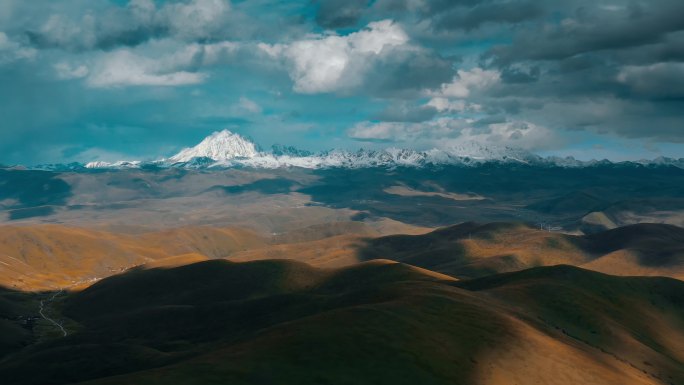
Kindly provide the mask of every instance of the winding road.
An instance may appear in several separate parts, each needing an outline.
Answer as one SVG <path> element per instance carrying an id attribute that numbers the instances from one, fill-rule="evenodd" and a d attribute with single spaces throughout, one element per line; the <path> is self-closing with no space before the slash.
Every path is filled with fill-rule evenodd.
<path id="1" fill-rule="evenodd" d="M 40 302 L 40 306 L 39 313 L 43 319 L 44 319 L 55 325 L 62 331 L 63 335 L 63 336 L 67 336 L 68 332 L 66 330 L 62 325 L 62 324 L 48 317 L 44 314 L 45 304 L 46 300 L 41 300 Z M 60 290 L 52 295 L 47 301 L 47 305 L 54 301 L 57 295 L 61 294 L 64 290 Z"/>

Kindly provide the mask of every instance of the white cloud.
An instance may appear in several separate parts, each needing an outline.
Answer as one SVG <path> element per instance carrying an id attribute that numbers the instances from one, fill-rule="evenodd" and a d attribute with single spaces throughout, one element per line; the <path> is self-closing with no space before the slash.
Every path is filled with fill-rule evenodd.
<path id="1" fill-rule="evenodd" d="M 134 19 L 138 21 L 140 24 L 144 24 L 148 25 L 153 23 L 156 11 L 156 6 L 154 0 L 130 0 L 127 6 L 131 13 Z"/>
<path id="2" fill-rule="evenodd" d="M 258 48 L 269 56 L 273 58 L 277 58 L 281 56 L 286 46 L 282 44 L 273 44 L 273 45 L 261 42 L 263 43 L 261 43 L 256 44 Z"/>
<path id="3" fill-rule="evenodd" d="M 37 51 L 34 49 L 25 47 L 9 38 L 5 33 L 0 31 L 0 64 L 5 63 L 12 62 L 16 60 L 33 60 L 37 55 Z"/>
<path id="4" fill-rule="evenodd" d="M 84 65 L 73 66 L 65 62 L 61 62 L 54 65 L 53 67 L 57 74 L 57 77 L 62 80 L 75 79 L 86 77 L 89 73 L 89 69 Z"/>
<path id="5" fill-rule="evenodd" d="M 347 135 L 353 139 L 369 141 L 373 140 L 410 143 L 414 146 L 425 147 L 448 148 L 474 142 L 487 146 L 507 146 L 529 150 L 545 149 L 557 144 L 558 140 L 552 131 L 544 127 L 529 122 L 521 121 L 497 123 L 479 126 L 471 119 L 445 117 L 431 121 L 422 123 L 386 122 L 360 122 L 347 131 Z"/>
<path id="6" fill-rule="evenodd" d="M 223 62 L 230 61 L 241 45 L 238 43 L 227 41 L 217 43 L 200 45 L 195 45 L 202 49 L 202 60 L 204 65 L 211 65 Z"/>
<path id="7" fill-rule="evenodd" d="M 210 37 L 212 32 L 222 25 L 225 17 L 230 10 L 230 2 L 223 0 L 193 0 L 188 3 L 175 3 L 167 4 L 161 9 L 160 14 L 166 20 L 161 24 L 167 24 L 170 28 L 174 35 L 184 38 L 190 38 L 190 39 Z"/>
<path id="8" fill-rule="evenodd" d="M 239 48 L 239 44 L 231 42 L 224 42 L 212 44 L 201 44 L 193 43 L 184 45 L 168 40 L 163 40 L 149 43 L 132 49 L 124 48 L 111 52 L 99 53 L 86 63 L 70 64 L 60 63 L 55 66 L 59 79 L 66 79 L 87 76 L 86 83 L 91 87 L 98 88 L 132 86 L 179 86 L 202 83 L 207 79 L 208 75 L 198 71 L 203 67 L 230 61 L 234 52 Z"/>
<path id="9" fill-rule="evenodd" d="M 500 72 L 495 70 L 484 70 L 478 67 L 467 70 L 458 70 L 456 74 L 451 82 L 442 84 L 438 90 L 429 90 L 424 93 L 432 98 L 424 105 L 434 108 L 440 113 L 453 113 L 478 112 L 482 110 L 482 105 L 467 101 L 467 99 L 472 98 L 474 93 L 485 90 L 495 85 L 500 82 L 501 76 Z"/>
<path id="10" fill-rule="evenodd" d="M 547 128 L 536 124 L 524 121 L 513 121 L 508 122 L 489 124 L 484 131 L 480 129 L 470 127 L 462 132 L 460 140 L 473 141 L 485 144 L 503 145 L 530 150 L 546 149 L 550 146 L 555 146 L 558 142 L 553 132 Z"/>
<path id="11" fill-rule="evenodd" d="M 140 39 L 138 43 L 157 36 L 156 34 L 187 41 L 210 38 L 227 25 L 231 9 L 230 1 L 224 0 L 193 0 L 178 2 L 168 2 L 158 8 L 153 0 L 130 0 L 126 8 L 112 7 L 105 12 L 95 13 L 89 9 L 76 17 L 59 13 L 51 14 L 38 30 L 36 37 L 41 43 L 71 50 L 89 50 L 109 45 L 117 45 L 117 39 L 122 39 L 121 44 L 126 45 L 126 39 Z"/>
<path id="12" fill-rule="evenodd" d="M 429 124 L 424 124 L 397 122 L 377 122 L 377 123 L 365 121 L 357 124 L 347 131 L 348 136 L 354 139 L 363 140 L 375 140 L 399 142 L 404 142 L 417 139 L 425 134 L 426 128 L 431 129 L 437 128 L 434 126 L 428 127 Z"/>
<path id="13" fill-rule="evenodd" d="M 474 103 L 469 103 L 463 100 L 459 99 L 454 100 L 442 97 L 434 97 L 427 102 L 426 106 L 432 107 L 441 113 L 445 113 L 464 112 L 469 111 L 476 112 L 481 110 L 482 106 L 478 104 Z"/>
<path id="14" fill-rule="evenodd" d="M 456 75 L 451 83 L 444 83 L 437 92 L 431 92 L 432 95 L 436 96 L 465 99 L 469 97 L 473 91 L 477 91 L 484 90 L 498 83 L 501 75 L 499 71 L 493 70 L 484 70 L 481 68 L 477 67 L 470 70 L 458 70 Z"/>
<path id="15" fill-rule="evenodd" d="M 460 135 L 461 131 L 467 128 L 473 121 L 468 119 L 444 117 L 430 121 L 418 123 L 408 122 L 371 122 L 367 121 L 358 123 L 347 131 L 348 136 L 354 139 L 363 140 L 376 140 L 396 142 L 408 142 L 414 145 L 427 145 L 440 147 L 447 139 L 454 138 Z"/>
<path id="16" fill-rule="evenodd" d="M 203 82 L 207 78 L 205 74 L 183 70 L 183 68 L 188 67 L 192 64 L 193 57 L 199 47 L 190 46 L 172 55 L 163 56 L 156 59 L 138 55 L 128 50 L 123 49 L 106 54 L 99 58 L 93 66 L 87 79 L 87 84 L 91 87 L 144 86 L 175 86 L 195 84 Z"/>
<path id="17" fill-rule="evenodd" d="M 260 44 L 259 48 L 272 57 L 285 59 L 290 67 L 289 74 L 294 83 L 294 90 L 301 93 L 321 93 L 337 91 L 357 85 L 362 79 L 364 71 L 370 62 L 380 55 L 386 50 L 405 45 L 409 40 L 408 36 L 400 26 L 391 20 L 384 20 L 370 23 L 366 29 L 344 36 L 330 35 L 319 35 L 312 39 L 296 41 L 290 44 L 272 45 Z"/>
<path id="18" fill-rule="evenodd" d="M 211 44 L 182 44 L 167 39 L 148 43 L 134 48 L 124 48 L 109 52 L 100 52 L 88 55 L 75 56 L 80 60 L 58 62 L 53 67 L 58 79 L 63 80 L 81 78 L 86 78 L 86 84 L 91 87 L 96 88 L 132 86 L 178 86 L 202 83 L 209 75 L 198 70 L 218 63 L 229 62 L 240 45 L 232 42 L 223 42 Z"/>
<path id="19" fill-rule="evenodd" d="M 262 110 L 261 106 L 252 100 L 248 98 L 244 97 L 241 97 L 238 104 L 237 105 L 237 109 L 241 111 L 250 113 L 254 114 L 258 114 L 262 112 Z"/>
<path id="20" fill-rule="evenodd" d="M 97 41 L 96 29 L 97 31 L 97 20 L 93 14 L 88 13 L 84 15 L 78 20 L 74 21 L 66 18 L 62 15 L 56 14 L 51 15 L 43 25 L 40 30 L 42 39 L 55 45 L 71 47 L 76 45 L 86 47 L 93 47 Z"/>

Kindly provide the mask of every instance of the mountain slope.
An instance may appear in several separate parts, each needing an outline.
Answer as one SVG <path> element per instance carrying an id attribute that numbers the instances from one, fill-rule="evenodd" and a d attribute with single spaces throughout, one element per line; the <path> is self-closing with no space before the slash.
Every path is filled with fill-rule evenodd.
<path id="1" fill-rule="evenodd" d="M 562 333 L 616 357 L 667 383 L 677 384 L 684 382 L 684 282 L 664 278 L 636 277 L 622 278 L 584 270 L 570 266 L 556 266 L 533 269 L 458 282 L 457 286 L 484 293 L 519 309 L 524 309 L 525 317 L 562 331 Z"/>
<path id="2" fill-rule="evenodd" d="M 470 222 L 443 228 L 424 235 L 399 235 L 382 237 L 369 240 L 360 252 L 360 259 L 389 258 L 462 278 L 480 277 L 489 274 L 515 271 L 537 266 L 568 264 L 616 275 L 655 275 L 684 279 L 684 229 L 676 226 L 661 224 L 636 224 L 586 236 L 576 236 L 542 230 L 520 223 L 497 223 L 481 224 Z"/>
<path id="3" fill-rule="evenodd" d="M 185 149 L 168 159 L 172 162 L 189 162 L 196 158 L 207 158 L 216 161 L 230 160 L 237 158 L 248 158 L 256 156 L 258 153 L 255 144 L 240 136 L 227 130 L 224 130 L 219 132 L 215 132 L 194 147 Z"/>
<path id="4" fill-rule="evenodd" d="M 186 227 L 133 235 L 54 225 L 24 227 L 14 226 L 0 227 L 0 284 L 10 288 L 26 290 L 49 290 L 83 285 L 139 265 L 158 266 L 174 266 L 207 259 L 226 258 L 236 262 L 269 259 L 291 259 L 321 267 L 344 267 L 366 260 L 382 258 L 396 260 L 461 278 L 479 277 L 490 274 L 515 271 L 537 266 L 568 264 L 615 275 L 667 276 L 684 280 L 684 229 L 675 226 L 656 224 L 638 224 L 586 236 L 576 236 L 546 231 L 520 223 L 500 223 L 480 224 L 472 222 L 443 228 L 419 235 L 395 235 L 379 237 L 376 230 L 360 222 L 341 222 L 306 227 L 268 237 L 262 236 L 250 230 L 238 228 Z"/>
<path id="5" fill-rule="evenodd" d="M 52 225 L 26 227 L 14 226 L 0 226 L 0 285 L 25 290 L 50 290 L 58 288 L 65 288 L 115 274 L 134 266 L 170 257 L 191 253 L 196 253 L 211 258 L 224 257 L 232 253 L 250 248 L 261 247 L 269 243 L 266 239 L 249 230 L 234 228 L 189 227 L 131 235 L 64 226 Z"/>
<path id="6" fill-rule="evenodd" d="M 539 268 L 513 275 L 499 275 L 480 280 L 461 282 L 391 261 L 373 261 L 343 269 L 323 270 L 290 261 L 264 261 L 237 264 L 223 261 L 210 261 L 172 269 L 139 270 L 104 280 L 82 292 L 70 294 L 63 303 L 63 314 L 79 325 L 68 337 L 42 342 L 0 359 L 0 376 L 9 384 L 67 384 L 71 383 L 104 384 L 253 384 L 257 383 L 306 384 L 376 383 L 381 384 L 510 384 L 514 383 L 595 384 L 646 384 L 681 383 L 682 359 L 684 283 L 673 280 L 612 277 L 568 267 Z M 597 332 L 591 340 L 575 334 L 589 322 L 594 322 L 588 330 Z M 648 317 L 640 321 L 629 306 L 636 306 Z M 570 308 L 559 307 L 566 303 L 578 307 L 577 318 Z M 648 325 L 651 316 L 660 316 L 659 324 Z M 612 302 L 608 308 L 600 307 L 606 300 Z"/>

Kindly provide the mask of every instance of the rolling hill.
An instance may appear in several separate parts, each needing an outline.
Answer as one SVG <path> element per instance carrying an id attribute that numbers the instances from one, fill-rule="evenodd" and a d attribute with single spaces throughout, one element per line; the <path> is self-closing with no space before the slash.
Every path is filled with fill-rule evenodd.
<path id="1" fill-rule="evenodd" d="M 638 224 L 584 236 L 545 231 L 522 223 L 508 222 L 481 224 L 469 222 L 432 231 L 408 226 L 395 226 L 394 231 L 405 231 L 413 234 L 381 236 L 377 229 L 362 222 L 333 222 L 325 224 L 309 226 L 270 236 L 241 228 L 186 227 L 134 234 L 55 225 L 29 226 L 8 226 L 0 228 L 0 285 L 19 290 L 48 290 L 86 286 L 99 279 L 120 273 L 132 267 L 145 265 L 151 267 L 176 266 L 211 259 L 224 258 L 238 262 L 272 259 L 290 259 L 321 267 L 342 267 L 373 259 L 391 259 L 461 278 L 469 278 L 542 266 L 567 264 L 616 275 L 667 276 L 682 279 L 684 275 L 684 229 L 675 226 L 659 224 Z"/>
<path id="2" fill-rule="evenodd" d="M 103 280 L 82 291 L 68 294 L 57 306 L 72 332 L 66 337 L 43 341 L 0 357 L 0 375 L 7 384 L 268 384 L 336 384 L 359 383 L 392 384 L 512 384 L 516 383 L 593 384 L 678 384 L 684 380 L 684 283 L 673 279 L 616 277 L 568 266 L 543 267 L 463 281 L 396 262 L 379 259 L 340 269 L 319 269 L 296 261 L 276 260 L 238 263 L 216 260 L 167 269 L 138 269 Z"/>
<path id="3" fill-rule="evenodd" d="M 131 267 L 189 253 L 195 253 L 212 259 L 226 256 L 233 252 L 266 245 L 268 240 L 249 230 L 234 228 L 187 227 L 132 235 L 65 226 L 51 225 L 39 226 L 5 226 L 0 228 L 0 285 L 12 288 L 26 290 L 49 290 L 77 285 L 122 272 Z"/>
<path id="4" fill-rule="evenodd" d="M 684 381 L 684 296 L 682 290 L 684 283 L 678 280 L 656 277 L 616 277 L 564 265 L 550 267 L 540 267 L 517 272 L 497 275 L 455 283 L 460 287 L 486 294 L 520 310 L 520 317 L 551 327 L 576 340 L 588 345 L 631 365 L 666 383 L 678 384 Z"/>
<path id="5" fill-rule="evenodd" d="M 684 229 L 676 226 L 663 224 L 639 224 L 622 227 L 590 235 L 571 235 L 544 230 L 520 223 L 497 223 L 481 224 L 469 222 L 436 230 L 430 233 L 421 235 L 398 235 L 382 237 L 369 240 L 359 253 L 361 259 L 388 258 L 433 270 L 461 278 L 481 277 L 489 274 L 514 271 L 540 266 L 567 264 L 616 275 L 668 276 L 680 279 L 684 278 Z"/>

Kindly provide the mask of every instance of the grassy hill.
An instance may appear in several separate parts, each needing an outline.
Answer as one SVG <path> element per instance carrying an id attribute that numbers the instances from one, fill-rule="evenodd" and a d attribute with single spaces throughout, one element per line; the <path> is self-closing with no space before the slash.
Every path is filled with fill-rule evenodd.
<path id="1" fill-rule="evenodd" d="M 210 258 L 220 258 L 235 252 L 268 244 L 268 240 L 249 230 L 236 228 L 186 227 L 155 232 L 146 232 L 135 235 L 116 233 L 83 228 L 54 225 L 43 225 L 39 226 L 0 226 L 0 285 L 23 290 L 51 290 L 70 287 L 81 282 L 85 282 L 119 273 L 131 267 L 172 257 L 193 253 Z"/>
<path id="2" fill-rule="evenodd" d="M 144 265 L 150 267 L 177 266 L 209 259 L 224 258 L 238 262 L 272 259 L 290 259 L 321 267 L 342 267 L 372 259 L 392 259 L 461 278 L 472 278 L 497 273 L 515 271 L 537 266 L 567 264 L 616 275 L 667 276 L 684 279 L 684 228 L 662 224 L 640 224 L 622 227 L 585 236 L 578 236 L 546 231 L 520 222 L 499 222 L 484 224 L 469 222 L 416 235 L 395 235 L 379 237 L 377 231 L 360 222 L 334 222 L 323 225 L 308 226 L 268 237 L 247 229 L 197 226 L 131 234 L 55 225 L 31 226 L 7 226 L 0 229 L 0 285 L 19 290 L 52 290 L 87 286 L 98 279 L 117 274 L 132 267 Z"/>
<path id="3" fill-rule="evenodd" d="M 33 342 L 33 337 L 29 329 L 25 328 L 25 320 L 21 319 L 22 315 L 35 313 L 37 310 L 34 302 L 30 294 L 0 288 L 0 357 L 22 348 Z"/>
<path id="4" fill-rule="evenodd" d="M 658 277 L 616 277 L 564 265 L 550 267 L 542 267 L 511 273 L 497 275 L 455 283 L 456 286 L 483 293 L 500 300 L 515 309 L 520 309 L 522 317 L 562 331 L 562 333 L 632 365 L 667 383 L 678 384 L 684 382 L 684 282 L 678 280 Z"/>
<path id="5" fill-rule="evenodd" d="M 526 224 L 509 222 L 481 224 L 469 222 L 439 229 L 425 235 L 397 235 L 370 239 L 360 251 L 360 259 L 389 258 L 462 278 L 474 278 L 496 273 L 516 271 L 533 267 L 567 264 L 616 275 L 668 276 L 680 279 L 684 278 L 684 229 L 676 226 L 663 224 L 636 224 L 585 236 L 571 235 L 546 231 Z"/>
<path id="6" fill-rule="evenodd" d="M 322 384 L 510 384 L 519 383 L 590 384 L 678 384 L 684 380 L 684 283 L 673 279 L 615 277 L 567 266 L 545 267 L 463 281 L 412 266 L 385 260 L 375 260 L 340 269 L 322 269 L 289 260 L 271 260 L 242 263 L 214 260 L 174 268 L 140 269 L 105 279 L 80 292 L 71 293 L 55 306 L 70 326 L 70 335 L 37 343 L 0 357 L 0 378 L 7 384 Z"/>

